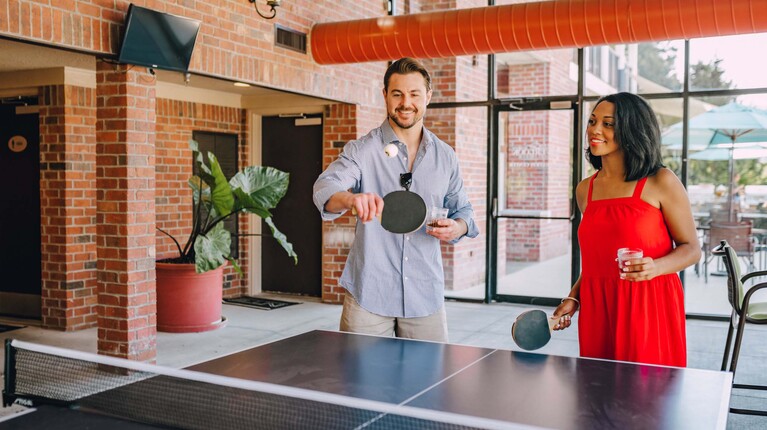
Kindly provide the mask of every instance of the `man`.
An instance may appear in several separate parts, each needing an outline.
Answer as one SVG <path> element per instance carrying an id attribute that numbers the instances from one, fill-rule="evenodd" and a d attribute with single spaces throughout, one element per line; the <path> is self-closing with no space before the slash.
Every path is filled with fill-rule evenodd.
<path id="1" fill-rule="evenodd" d="M 464 190 L 455 151 L 423 127 L 423 118 L 432 94 L 430 73 L 418 62 L 408 57 L 392 63 L 385 73 L 383 93 L 388 117 L 380 126 L 361 138 L 345 145 L 343 152 L 319 177 L 314 186 L 314 201 L 326 221 L 336 219 L 350 209 L 355 209 L 358 219 L 355 238 L 339 284 L 347 290 L 339 328 L 343 331 L 447 342 L 447 326 L 444 305 L 444 278 L 439 241 L 455 243 L 464 236 L 477 237 L 478 230 L 473 219 L 473 210 Z M 435 206 L 449 208 L 448 219 L 439 221 L 440 226 L 428 231 L 422 228 L 411 234 L 395 234 L 384 230 L 376 219 L 381 215 L 384 203 L 381 196 L 402 189 L 401 174 L 412 173 L 411 191 L 421 196 L 428 207 Z"/>

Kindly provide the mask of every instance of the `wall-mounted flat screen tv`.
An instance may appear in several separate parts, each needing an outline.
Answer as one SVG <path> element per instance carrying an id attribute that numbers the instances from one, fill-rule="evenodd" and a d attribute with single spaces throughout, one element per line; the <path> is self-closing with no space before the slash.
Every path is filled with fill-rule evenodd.
<path id="1" fill-rule="evenodd" d="M 156 11 L 131 4 L 128 11 L 124 33 L 118 57 L 120 63 L 139 65 L 153 68 L 187 72 L 200 26 L 200 21 Z"/>

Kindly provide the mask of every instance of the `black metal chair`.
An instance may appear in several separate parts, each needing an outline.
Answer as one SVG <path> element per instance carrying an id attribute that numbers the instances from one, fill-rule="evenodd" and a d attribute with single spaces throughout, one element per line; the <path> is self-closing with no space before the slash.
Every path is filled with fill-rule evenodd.
<path id="1" fill-rule="evenodd" d="M 746 323 L 767 324 L 767 302 L 752 302 L 751 298 L 756 291 L 767 288 L 767 282 L 761 282 L 747 289 L 743 286 L 748 280 L 756 277 L 767 276 L 767 271 L 756 271 L 748 273 L 741 277 L 739 258 L 735 250 L 730 246 L 726 240 L 722 240 L 718 246 L 712 251 L 714 255 L 721 256 L 728 275 L 728 299 L 732 308 L 727 337 L 722 363 L 721 371 L 731 371 L 733 375 L 733 389 L 758 390 L 767 390 L 767 386 L 735 383 L 735 374 Z M 730 412 L 741 414 L 767 416 L 767 410 L 761 410 L 730 408 Z M 729 354 L 734 332 L 735 339 L 732 351 L 732 357 L 728 365 Z"/>

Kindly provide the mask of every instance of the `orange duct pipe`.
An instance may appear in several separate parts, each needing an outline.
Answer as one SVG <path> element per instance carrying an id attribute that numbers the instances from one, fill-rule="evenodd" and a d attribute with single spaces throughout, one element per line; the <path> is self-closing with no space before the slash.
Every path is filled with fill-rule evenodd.
<path id="1" fill-rule="evenodd" d="M 330 64 L 390 60 L 402 57 L 431 58 L 555 48 L 582 47 L 608 44 L 668 40 L 767 32 L 767 0 L 558 0 L 455 10 L 318 24 L 311 30 L 312 56 L 318 64 Z"/>

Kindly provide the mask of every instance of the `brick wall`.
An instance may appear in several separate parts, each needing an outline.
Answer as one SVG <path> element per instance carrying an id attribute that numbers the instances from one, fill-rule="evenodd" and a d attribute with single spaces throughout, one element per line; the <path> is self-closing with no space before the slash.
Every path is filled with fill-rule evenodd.
<path id="1" fill-rule="evenodd" d="M 94 89 L 63 85 L 40 87 L 40 153 L 42 292 L 42 327 L 69 331 L 92 327 L 96 324 L 96 196 L 96 155 L 95 145 L 96 95 Z"/>
<path id="2" fill-rule="evenodd" d="M 183 248 L 191 231 L 192 217 L 192 191 L 187 184 L 192 174 L 193 163 L 189 142 L 194 131 L 234 134 L 238 135 L 239 168 L 249 165 L 245 113 L 242 109 L 190 102 L 165 99 L 156 99 L 156 165 L 155 169 L 157 190 L 155 203 L 157 226 L 175 237 Z M 240 275 L 229 265 L 224 272 L 224 297 L 238 296 L 247 293 L 247 278 Z M 179 254 L 176 246 L 169 237 L 157 231 L 155 234 L 158 259 L 175 257 Z M 248 237 L 241 237 L 239 245 L 240 256 L 238 262 L 245 273 L 248 268 Z M 247 216 L 239 216 L 240 231 L 248 232 Z"/>
<path id="3" fill-rule="evenodd" d="M 506 187 L 506 206 L 512 209 L 543 211 L 551 216 L 568 216 L 570 209 L 570 170 L 561 166 L 570 166 L 571 155 L 572 123 L 572 111 L 550 111 L 546 112 L 511 112 L 500 116 L 505 123 L 507 140 L 500 143 L 506 157 L 506 176 L 499 185 Z M 560 94 L 574 92 L 572 80 L 566 75 L 572 55 L 572 50 L 545 51 L 536 63 L 500 67 L 498 83 L 499 96 L 513 97 L 534 94 Z M 509 220 L 505 223 L 506 243 L 505 250 L 510 261 L 541 261 L 564 254 L 568 251 L 562 244 L 562 239 L 570 236 L 570 226 L 568 222 L 554 222 L 546 220 Z M 499 240 L 499 248 L 503 245 Z"/>
<path id="4" fill-rule="evenodd" d="M 155 97 L 154 80 L 145 69 L 99 63 L 97 72 L 96 173 L 97 200 L 96 223 L 97 227 L 98 331 L 98 353 L 143 361 L 153 361 L 156 355 L 155 231 Z"/>
<path id="5" fill-rule="evenodd" d="M 100 350 L 133 358 L 151 358 L 155 324 L 148 303 L 153 300 L 154 270 L 151 261 L 175 254 L 171 240 L 154 231 L 155 223 L 183 240 L 189 234 L 191 195 L 186 183 L 192 168 L 187 142 L 193 130 L 234 133 L 240 136 L 240 166 L 248 165 L 247 132 L 244 110 L 199 103 L 154 99 L 153 93 L 154 78 L 143 68 L 99 63 L 97 90 L 55 88 L 72 94 L 66 98 L 50 93 L 50 107 L 41 110 L 44 168 L 42 183 L 45 213 L 44 283 L 48 326 L 71 330 L 93 325 L 98 314 Z M 174 2 L 136 0 L 134 4 L 203 21 L 191 65 L 192 72 L 230 80 L 235 80 L 338 101 L 325 111 L 324 166 L 338 155 L 341 144 L 367 133 L 385 118 L 381 91 L 385 62 L 332 66 L 315 65 L 311 56 L 273 46 L 275 23 L 308 33 L 314 23 L 385 16 L 384 3 L 378 0 L 343 0 L 331 3 L 302 0 L 283 2 L 274 21 L 259 18 L 248 1 Z M 0 6 L 0 36 L 111 58 L 116 56 L 129 1 L 109 3 L 97 0 L 42 3 L 35 0 L 12 0 Z M 449 127 L 437 133 L 456 149 L 480 228 L 484 230 L 485 139 L 483 109 L 475 108 L 452 112 Z M 483 98 L 487 63 L 464 57 L 427 63 L 435 77 L 435 100 L 453 101 Z M 324 223 L 323 301 L 338 303 L 343 297 L 336 284 L 348 249 L 348 231 L 354 223 L 347 216 L 334 223 Z M 445 247 L 446 271 L 451 287 L 481 282 L 484 238 Z M 484 6 L 480 0 L 425 2 L 397 1 L 398 13 L 418 13 L 451 8 Z M 246 278 L 241 279 L 229 268 L 226 274 L 225 296 L 239 295 L 247 290 Z M 242 240 L 240 262 L 247 266 L 248 243 Z M 248 232 L 246 217 L 242 217 L 240 229 Z M 99 291 L 99 306 L 95 304 L 94 288 Z M 150 221 L 142 215 L 156 212 Z M 469 262 L 459 268 L 453 261 Z"/>
<path id="6" fill-rule="evenodd" d="M 335 66 L 321 66 L 312 60 L 310 53 L 305 54 L 274 46 L 274 25 L 278 24 L 308 34 L 315 23 L 367 18 L 385 15 L 384 2 L 377 0 L 342 0 L 331 2 L 320 2 L 313 0 L 292 0 L 283 2 L 274 20 L 267 20 L 258 16 L 251 3 L 245 0 L 220 0 L 172 2 L 153 0 L 132 0 L 133 4 L 202 21 L 190 68 L 193 72 L 256 84 L 278 89 L 364 105 L 375 99 L 374 93 L 378 91 L 376 68 L 366 64 Z M 0 35 L 100 55 L 117 56 L 129 1 L 77 0 L 42 2 L 35 0 L 9 0 L 0 3 Z"/>

